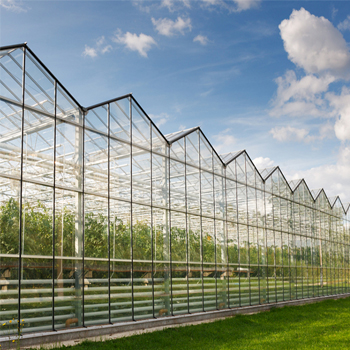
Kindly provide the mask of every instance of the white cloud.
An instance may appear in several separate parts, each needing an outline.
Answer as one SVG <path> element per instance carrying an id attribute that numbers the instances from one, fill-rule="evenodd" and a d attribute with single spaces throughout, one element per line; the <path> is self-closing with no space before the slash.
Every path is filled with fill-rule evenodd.
<path id="1" fill-rule="evenodd" d="M 334 137 L 334 127 L 329 123 L 325 123 L 327 124 L 322 124 L 319 128 L 319 134 L 310 135 L 308 130 L 301 128 L 296 128 L 291 126 L 281 127 L 276 127 L 271 129 L 270 132 L 272 134 L 273 138 L 280 142 L 303 142 L 308 143 L 323 140 L 327 138 L 331 138 Z"/>
<path id="2" fill-rule="evenodd" d="M 332 9 L 332 20 L 334 20 L 338 12 L 338 8 L 337 10 L 334 6 Z"/>
<path id="3" fill-rule="evenodd" d="M 343 77 L 345 72 L 348 72 L 350 65 L 350 55 L 348 46 L 341 33 L 334 27 L 330 21 L 323 17 L 318 17 L 311 14 L 303 8 L 298 11 L 294 9 L 289 19 L 283 20 L 279 26 L 281 36 L 283 40 L 285 49 L 288 54 L 288 58 L 294 63 L 305 70 L 308 73 L 317 73 L 328 72 L 338 77 Z"/>
<path id="4" fill-rule="evenodd" d="M 278 86 L 276 95 L 272 101 L 272 108 L 270 111 L 270 115 L 275 116 L 287 115 L 292 116 L 324 116 L 328 113 L 326 100 L 325 102 L 323 98 L 324 93 L 328 90 L 329 85 L 336 79 L 330 75 L 323 76 L 319 78 L 314 75 L 307 75 L 298 80 L 294 71 L 290 70 L 283 77 L 279 77 L 275 80 Z"/>
<path id="5" fill-rule="evenodd" d="M 208 44 L 209 41 L 207 37 L 202 35 L 197 35 L 193 40 L 193 42 L 198 42 L 202 45 L 204 45 L 204 46 Z"/>
<path id="6" fill-rule="evenodd" d="M 290 18 L 282 21 L 279 27 L 286 51 L 290 60 L 305 70 L 305 75 L 297 79 L 295 71 L 287 71 L 285 75 L 276 79 L 278 87 L 276 94 L 272 101 L 272 107 L 269 115 L 276 116 L 305 117 L 322 117 L 335 119 L 334 130 L 336 137 L 342 141 L 350 140 L 350 91 L 344 86 L 341 94 L 328 92 L 331 84 L 337 82 L 350 79 L 350 54 L 348 46 L 341 33 L 324 17 L 317 17 L 302 8 L 298 11 L 293 10 Z M 315 140 L 321 140 L 327 137 L 321 130 L 318 136 L 303 134 L 286 128 L 282 130 L 271 130 L 272 135 L 279 140 L 283 138 L 289 139 L 293 133 L 296 141 L 311 142 Z M 333 134 L 328 123 L 328 135 Z M 345 23 L 337 28 L 345 28 Z"/>
<path id="7" fill-rule="evenodd" d="M 259 3 L 261 1 L 257 0 L 233 0 L 233 1 L 236 5 L 236 11 L 239 12 L 243 11 L 244 10 L 248 10 L 248 9 L 256 7 Z"/>
<path id="8" fill-rule="evenodd" d="M 110 52 L 112 50 L 112 46 L 110 45 L 106 45 L 108 46 L 104 46 L 101 50 L 101 53 L 104 54 Z"/>
<path id="9" fill-rule="evenodd" d="M 83 56 L 88 56 L 92 58 L 94 58 L 98 56 L 100 54 L 104 54 L 109 52 L 112 50 L 112 46 L 108 44 L 106 44 L 106 41 L 104 36 L 100 36 L 96 41 L 95 47 L 91 47 L 87 45 L 85 45 L 85 49 L 83 53 Z"/>
<path id="10" fill-rule="evenodd" d="M 112 40 L 117 43 L 123 44 L 129 49 L 133 51 L 137 51 L 141 56 L 146 57 L 147 57 L 147 52 L 153 47 L 151 46 L 157 45 L 154 39 L 150 36 L 146 35 L 142 33 L 139 35 L 128 32 L 124 34 L 119 30 L 118 30 Z"/>
<path id="11" fill-rule="evenodd" d="M 346 19 L 338 24 L 337 28 L 340 30 L 344 31 L 346 30 L 350 30 L 350 15 L 348 15 Z"/>
<path id="12" fill-rule="evenodd" d="M 207 6 L 221 5 L 222 6 L 224 5 L 224 1 L 220 0 L 202 0 L 203 3 Z"/>
<path id="13" fill-rule="evenodd" d="M 146 13 L 150 13 L 151 9 L 151 6 L 149 6 L 150 2 L 149 1 L 139 0 L 132 0 L 132 5 L 136 7 L 141 11 Z M 146 3 L 147 3 L 147 5 L 143 5 Z"/>
<path id="14" fill-rule="evenodd" d="M 261 0 L 232 0 L 228 1 L 220 0 L 202 0 L 202 1 L 206 7 L 213 6 L 219 6 L 231 12 L 239 12 L 250 9 L 256 7 L 260 4 Z"/>
<path id="15" fill-rule="evenodd" d="M 0 7 L 10 11 L 19 13 L 22 12 L 27 12 L 27 10 L 26 8 L 22 6 L 22 3 L 15 0 L 0 0 Z"/>
<path id="16" fill-rule="evenodd" d="M 333 93 L 328 93 L 327 98 L 330 104 L 335 110 L 337 114 L 337 118 L 334 129 L 336 135 L 339 140 L 343 141 L 350 140 L 350 89 L 343 87 L 342 91 L 340 95 L 336 95 Z"/>
<path id="17" fill-rule="evenodd" d="M 176 4 L 177 5 L 181 4 L 184 6 L 188 8 L 190 8 L 190 1 L 188 0 L 180 0 L 176 1 L 172 0 L 162 0 L 161 3 L 161 7 L 167 7 L 170 12 L 173 12 L 175 8 L 175 2 Z"/>
<path id="18" fill-rule="evenodd" d="M 319 137 L 318 137 L 320 140 L 327 139 L 327 138 L 330 139 L 334 137 L 335 136 L 335 132 L 334 127 L 331 123 L 328 122 L 328 123 L 321 125 L 319 129 Z"/>
<path id="19" fill-rule="evenodd" d="M 227 129 L 222 132 L 218 134 L 213 137 L 215 141 L 214 147 L 217 152 L 220 153 L 225 153 L 232 152 L 234 149 L 234 144 L 236 143 L 236 139 L 232 136 L 231 131 L 231 129 Z"/>
<path id="20" fill-rule="evenodd" d="M 324 165 L 295 173 L 286 177 L 290 180 L 304 178 L 306 182 L 311 189 L 316 189 L 323 188 L 328 196 L 331 197 L 338 195 L 343 203 L 350 202 L 350 184 L 349 180 L 350 174 L 350 147 L 341 147 L 339 151 L 337 162 L 334 164 Z"/>
<path id="21" fill-rule="evenodd" d="M 272 167 L 274 165 L 274 161 L 267 157 L 258 157 L 254 159 L 253 158 L 253 163 L 254 163 L 257 169 L 262 169 Z"/>
<path id="22" fill-rule="evenodd" d="M 88 46 L 86 45 L 85 44 L 85 49 L 83 53 L 83 56 L 88 56 L 92 58 L 97 57 L 98 55 L 96 49 Z"/>
<path id="23" fill-rule="evenodd" d="M 272 134 L 273 138 L 281 142 L 296 141 L 304 141 L 307 135 L 308 135 L 308 131 L 306 129 L 302 129 L 296 128 L 289 126 L 285 127 L 276 127 L 270 130 L 271 135 Z"/>
<path id="24" fill-rule="evenodd" d="M 170 116 L 166 113 L 161 113 L 158 115 L 149 114 L 149 116 L 154 123 L 159 127 L 167 123 L 170 118 Z"/>
<path id="25" fill-rule="evenodd" d="M 152 22 L 159 34 L 167 36 L 172 36 L 176 34 L 176 33 L 180 33 L 184 35 L 185 30 L 191 31 L 192 27 L 190 18 L 184 19 L 180 17 L 178 17 L 176 21 L 172 21 L 172 20 L 167 18 L 155 20 L 156 19 L 152 18 Z"/>

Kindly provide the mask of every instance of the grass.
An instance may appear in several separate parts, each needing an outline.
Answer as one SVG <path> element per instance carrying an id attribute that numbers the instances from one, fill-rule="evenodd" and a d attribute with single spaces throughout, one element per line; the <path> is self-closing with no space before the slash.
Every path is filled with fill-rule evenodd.
<path id="1" fill-rule="evenodd" d="M 313 304 L 272 309 L 269 311 L 251 315 L 240 315 L 210 323 L 174 328 L 101 342 L 86 342 L 73 346 L 62 347 L 74 350 L 108 350 L 121 349 L 125 350 L 170 349 L 178 350 L 193 349 L 209 350 L 240 349 L 272 349 L 276 350 L 285 349 L 350 349 L 350 298 L 345 299 L 329 300 Z"/>

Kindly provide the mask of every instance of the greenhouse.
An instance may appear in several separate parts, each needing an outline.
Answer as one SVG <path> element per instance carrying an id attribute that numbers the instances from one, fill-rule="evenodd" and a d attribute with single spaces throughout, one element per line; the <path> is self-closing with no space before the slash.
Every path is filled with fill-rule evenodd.
<path id="1" fill-rule="evenodd" d="M 350 209 L 338 197 L 329 198 L 323 189 L 310 190 L 304 180 L 288 182 L 279 167 L 258 170 L 245 150 L 219 156 L 199 127 L 163 135 L 131 94 L 88 107 L 82 107 L 30 49 L 26 44 L 0 47 L 0 289 L 1 321 L 25 319 L 23 332 L 45 331 L 172 316 L 324 296 L 350 293 Z"/>

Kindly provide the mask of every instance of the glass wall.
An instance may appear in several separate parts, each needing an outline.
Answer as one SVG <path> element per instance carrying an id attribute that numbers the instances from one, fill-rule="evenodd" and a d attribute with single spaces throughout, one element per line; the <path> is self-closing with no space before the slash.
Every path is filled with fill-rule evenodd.
<path id="1" fill-rule="evenodd" d="M 23 46 L 0 49 L 0 258 L 0 320 L 25 319 L 24 332 L 60 329 L 168 316 L 338 294 L 349 293 L 349 272 L 350 218 L 349 206 L 344 206 L 338 198 L 329 199 L 323 190 L 310 191 L 304 180 L 287 182 L 279 167 L 258 171 L 246 151 L 219 156 L 200 129 L 196 128 L 163 136 L 133 97 L 129 95 L 88 108 L 82 108 L 27 47 Z"/>

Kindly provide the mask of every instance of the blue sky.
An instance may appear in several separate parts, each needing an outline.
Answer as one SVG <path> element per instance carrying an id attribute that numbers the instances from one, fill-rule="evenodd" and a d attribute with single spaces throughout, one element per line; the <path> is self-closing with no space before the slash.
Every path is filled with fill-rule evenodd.
<path id="1" fill-rule="evenodd" d="M 186 0 L 130 1 L 31 1 L 0 0 L 0 46 L 26 42 L 30 47 L 82 105 L 87 106 L 131 92 L 159 127 L 164 134 L 199 125 L 220 154 L 245 148 L 259 168 L 280 165 L 288 180 L 305 178 L 311 189 L 324 188 L 330 197 L 339 195 L 344 203 L 350 200 L 350 2 L 343 1 Z"/>

